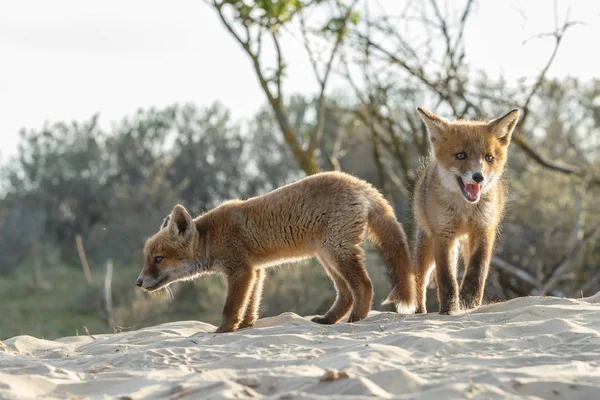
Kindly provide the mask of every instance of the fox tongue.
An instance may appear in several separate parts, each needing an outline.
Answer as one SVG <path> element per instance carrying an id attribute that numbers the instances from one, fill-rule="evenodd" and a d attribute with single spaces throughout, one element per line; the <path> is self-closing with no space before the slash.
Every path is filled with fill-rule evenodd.
<path id="1" fill-rule="evenodd" d="M 479 184 L 466 184 L 465 187 L 465 189 L 468 195 L 471 199 L 477 199 L 479 195 L 480 191 L 480 187 Z"/>

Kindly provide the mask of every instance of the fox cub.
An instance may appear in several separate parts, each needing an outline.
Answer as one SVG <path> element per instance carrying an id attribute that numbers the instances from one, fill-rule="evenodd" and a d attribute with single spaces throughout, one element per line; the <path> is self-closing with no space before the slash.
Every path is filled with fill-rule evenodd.
<path id="1" fill-rule="evenodd" d="M 416 313 L 426 313 L 426 290 L 431 272 L 435 266 L 438 291 L 439 309 L 440 314 L 453 314 L 460 309 L 460 302 L 466 308 L 473 308 L 481 304 L 498 226 L 502 217 L 505 198 L 505 189 L 502 178 L 512 133 L 519 120 L 519 111 L 515 108 L 503 116 L 488 122 L 462 120 L 451 122 L 423 108 L 417 108 L 426 126 L 433 152 L 431 157 L 422 171 L 415 186 L 413 208 L 418 225 L 414 253 L 414 257 L 417 298 Z M 456 267 L 459 251 L 463 258 L 465 272 L 459 289 Z"/>
<path id="2" fill-rule="evenodd" d="M 363 251 L 359 246 L 366 235 L 383 254 L 392 282 L 392 290 L 384 304 L 395 302 L 398 312 L 414 312 L 414 277 L 406 237 L 402 226 L 397 222 L 393 208 L 375 188 L 365 181 L 341 172 L 324 172 L 307 177 L 263 195 L 243 200 L 229 201 L 193 219 L 183 206 L 176 205 L 157 233 L 148 239 L 144 248 L 144 266 L 136 284 L 149 292 L 164 288 L 174 281 L 187 280 L 206 273 L 219 273 L 227 277 L 228 291 L 221 323 L 216 332 L 228 332 L 253 325 L 257 319 L 263 286 L 264 268 L 285 262 L 316 256 L 333 282 L 337 293 L 336 301 L 323 316 L 313 317 L 314 322 L 325 324 L 336 324 L 350 311 L 348 322 L 358 321 L 366 317 L 371 308 L 373 288 L 363 262 Z"/>

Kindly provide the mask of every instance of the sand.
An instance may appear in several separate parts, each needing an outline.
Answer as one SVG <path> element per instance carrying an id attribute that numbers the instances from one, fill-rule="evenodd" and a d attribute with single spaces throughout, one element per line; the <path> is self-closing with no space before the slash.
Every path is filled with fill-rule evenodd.
<path id="1" fill-rule="evenodd" d="M 192 399 L 272 398 L 277 399 L 364 399 L 368 398 L 435 399 L 473 398 L 480 399 L 532 398 L 586 400 L 600 397 L 600 292 L 594 296 L 580 299 L 544 297 L 527 297 L 481 307 L 471 312 L 455 316 L 442 316 L 435 314 L 402 316 L 394 313 L 372 312 L 368 318 L 357 323 L 320 326 L 291 312 L 259 320 L 256 327 L 227 334 L 215 334 L 213 325 L 195 321 L 179 321 L 123 333 L 68 337 L 52 341 L 26 336 L 18 336 L 4 341 L 0 354 L 0 399 L 53 398 Z"/>

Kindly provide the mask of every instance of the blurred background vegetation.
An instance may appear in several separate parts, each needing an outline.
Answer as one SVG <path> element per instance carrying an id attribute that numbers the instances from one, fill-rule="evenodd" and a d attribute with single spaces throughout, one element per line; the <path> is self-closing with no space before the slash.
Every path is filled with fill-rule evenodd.
<path id="1" fill-rule="evenodd" d="M 251 1 L 217 0 L 206 4 L 227 29 L 249 60 L 243 68 L 252 68 L 265 96 L 265 104 L 250 121 L 235 121 L 223 105 L 174 104 L 169 107 L 134 110 L 107 129 L 100 128 L 97 115 L 85 121 L 66 121 L 21 131 L 17 155 L 3 162 L 1 170 L 0 229 L 0 339 L 20 334 L 51 338 L 88 331 L 93 334 L 135 328 L 177 319 L 195 319 L 218 324 L 225 295 L 224 282 L 217 276 L 172 286 L 175 299 L 143 293 L 133 285 L 142 265 L 142 249 L 145 239 L 154 233 L 175 203 L 183 204 L 196 215 L 228 199 L 252 197 L 315 172 L 338 169 L 360 176 L 376 185 L 393 204 L 409 235 L 413 232 L 411 193 L 416 171 L 429 150 L 425 129 L 414 109 L 422 105 L 446 117 L 493 118 L 517 106 L 523 114 L 511 145 L 507 178 L 510 184 L 510 196 L 486 290 L 486 301 L 498 301 L 525 295 L 587 296 L 600 290 L 600 234 L 600 80 L 549 79 L 546 75 L 574 21 L 557 21 L 556 30 L 538 36 L 554 45 L 546 60 L 540 60 L 540 75 L 513 81 L 490 77 L 468 66 L 463 34 L 476 1 L 452 2 L 452 8 L 433 2 L 408 2 L 404 14 L 371 16 L 367 3 L 356 1 Z M 266 316 L 288 311 L 309 315 L 324 312 L 335 298 L 334 288 L 319 265 L 312 260 L 304 266 L 294 265 L 269 269 L 261 315 Z M 318 82 L 318 90 L 311 96 L 286 92 L 286 52 L 304 51 L 314 67 L 304 73 Z M 390 287 L 378 254 L 368 251 L 368 267 L 376 289 L 375 310 Z M 292 31 L 301 40 L 286 48 L 281 38 Z M 331 78 L 344 81 L 344 90 L 330 91 Z M 437 306 L 433 287 L 429 297 L 431 311 Z M 91 270 L 87 277 L 81 261 Z"/>

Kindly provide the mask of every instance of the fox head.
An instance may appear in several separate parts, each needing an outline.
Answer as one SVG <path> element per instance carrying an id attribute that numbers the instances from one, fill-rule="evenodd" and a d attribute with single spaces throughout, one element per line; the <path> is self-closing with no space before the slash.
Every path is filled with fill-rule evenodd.
<path id="1" fill-rule="evenodd" d="M 173 282 L 192 278 L 200 273 L 201 269 L 195 257 L 194 245 L 198 238 L 199 234 L 192 218 L 185 208 L 180 205 L 176 205 L 170 214 L 164 219 L 159 231 L 147 240 L 144 247 L 144 266 L 135 284 L 148 291 L 153 291 L 164 288 Z"/>
<path id="2" fill-rule="evenodd" d="M 417 108 L 426 126 L 433 151 L 433 155 L 436 160 L 441 181 L 445 188 L 454 192 L 460 193 L 465 200 L 470 203 L 477 203 L 483 193 L 493 187 L 503 174 L 507 153 L 513 131 L 519 119 L 519 109 L 514 109 L 502 116 L 488 122 L 474 121 L 457 121 L 451 122 L 421 107 Z"/>

